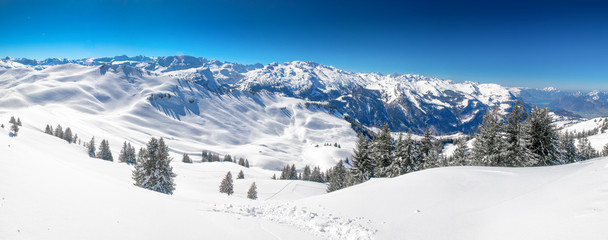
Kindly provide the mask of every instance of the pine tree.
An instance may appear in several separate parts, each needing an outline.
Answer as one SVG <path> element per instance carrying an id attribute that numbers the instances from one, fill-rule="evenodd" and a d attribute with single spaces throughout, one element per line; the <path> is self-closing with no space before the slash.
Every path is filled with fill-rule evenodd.
<path id="1" fill-rule="evenodd" d="M 392 138 L 387 124 L 386 123 L 373 142 L 373 149 L 372 156 L 375 167 L 374 172 L 380 177 L 386 177 L 387 169 L 392 161 L 392 149 L 393 147 L 392 142 Z"/>
<path id="2" fill-rule="evenodd" d="M 14 119 L 13 115 L 9 121 L 12 125 L 11 126 L 11 130 L 15 136 L 17 136 L 19 129 L 19 124 L 16 120 L 15 122 L 15 117 Z"/>
<path id="3" fill-rule="evenodd" d="M 128 146 L 126 140 L 124 143 L 123 141 L 123 146 L 120 152 L 118 160 L 120 161 L 118 162 L 126 162 L 128 157 L 128 150 L 129 152 Z"/>
<path id="4" fill-rule="evenodd" d="M 165 144 L 163 138 L 158 139 L 154 138 L 151 138 L 146 147 L 141 149 L 138 155 L 138 160 L 133 173 L 133 177 L 136 186 L 171 195 L 175 187 L 173 180 L 176 175 L 172 170 L 170 165 L 171 159 L 168 152 L 168 148 Z"/>
<path id="5" fill-rule="evenodd" d="M 291 168 L 289 170 L 289 179 L 293 180 L 297 180 L 298 179 L 297 175 L 297 171 L 295 167 L 295 164 L 292 164 Z"/>
<path id="6" fill-rule="evenodd" d="M 64 133 L 62 128 L 61 125 L 59 125 L 55 128 L 55 132 L 54 135 L 59 138 L 63 139 L 64 137 Z"/>
<path id="7" fill-rule="evenodd" d="M 557 164 L 558 154 L 558 137 L 554 125 L 552 124 L 553 120 L 547 108 L 541 108 L 534 106 L 528 120 L 530 128 L 529 127 L 530 141 L 530 149 L 533 154 L 538 157 L 538 163 L 535 165 L 552 165 Z M 533 165 L 534 162 L 530 162 L 532 163 L 527 165 Z"/>
<path id="8" fill-rule="evenodd" d="M 244 174 L 242 170 L 237 174 L 237 179 L 244 179 Z"/>
<path id="9" fill-rule="evenodd" d="M 192 163 L 192 161 L 188 154 L 184 153 L 182 158 L 182 162 L 187 163 Z"/>
<path id="10" fill-rule="evenodd" d="M 71 129 L 68 126 L 65 131 L 64 130 L 63 139 L 70 143 L 74 142 L 73 141 L 73 137 Z"/>
<path id="11" fill-rule="evenodd" d="M 370 178 L 374 177 L 374 170 L 375 166 L 373 161 L 370 155 L 371 153 L 370 144 L 367 138 L 360 133 L 359 138 L 354 150 L 353 163 L 353 171 L 356 171 L 355 175 L 359 175 L 366 180 Z"/>
<path id="12" fill-rule="evenodd" d="M 230 172 L 228 172 L 225 177 L 222 181 L 219 187 L 220 194 L 221 193 L 225 193 L 229 195 L 233 194 L 233 183 L 232 176 Z"/>
<path id="13" fill-rule="evenodd" d="M 458 140 L 456 149 L 455 149 L 453 154 L 452 156 L 453 160 L 452 161 L 452 165 L 461 166 L 465 166 L 470 165 L 469 158 L 469 151 L 466 139 L 462 139 Z"/>
<path id="14" fill-rule="evenodd" d="M 504 161 L 504 154 L 505 144 L 501 130 L 501 123 L 498 118 L 497 109 L 487 112 L 483 117 L 482 124 L 478 126 L 478 129 L 475 135 L 475 140 L 472 152 L 473 162 L 475 165 L 488 166 L 495 166 Z"/>
<path id="15" fill-rule="evenodd" d="M 323 176 L 322 176 L 320 168 L 317 166 L 316 165 L 313 169 L 312 173 L 311 171 L 310 181 L 322 183 L 323 181 Z"/>
<path id="16" fill-rule="evenodd" d="M 423 136 L 422 140 L 420 141 L 419 152 L 419 158 L 418 156 L 419 162 L 417 168 L 419 170 L 428 168 L 433 167 L 437 164 L 437 159 L 435 151 L 434 153 L 433 139 L 430 133 L 430 129 L 427 127 Z"/>
<path id="17" fill-rule="evenodd" d="M 306 165 L 303 171 L 302 178 L 300 179 L 308 181 L 310 180 L 311 171 L 310 166 Z"/>
<path id="18" fill-rule="evenodd" d="M 257 187 L 255 183 L 256 182 L 253 182 L 249 189 L 247 193 L 247 197 L 250 199 L 254 199 L 253 200 L 257 199 Z"/>
<path id="19" fill-rule="evenodd" d="M 201 157 L 201 162 L 209 162 L 209 158 L 208 153 L 205 149 L 204 151 L 203 149 Z"/>
<path id="20" fill-rule="evenodd" d="M 332 172 L 328 175 L 331 175 L 329 181 L 329 185 L 327 189 L 327 192 L 332 192 L 341 189 L 345 187 L 346 170 L 344 167 L 341 160 L 332 168 Z"/>
<path id="21" fill-rule="evenodd" d="M 385 174 L 388 177 L 393 178 L 391 177 L 396 177 L 406 173 L 407 168 L 405 164 L 405 148 L 404 144 L 405 144 L 401 133 L 399 136 L 396 142 L 394 151 L 393 152 L 392 161 L 390 165 L 389 165 Z"/>
<path id="22" fill-rule="evenodd" d="M 137 156 L 136 155 L 135 148 L 129 143 L 127 143 L 127 147 L 126 162 L 128 164 L 136 164 L 136 160 Z"/>
<path id="23" fill-rule="evenodd" d="M 586 137 L 579 139 L 579 141 L 578 148 L 580 160 L 587 160 L 593 158 L 598 157 L 599 154 L 597 152 L 591 145 L 587 137 Z"/>
<path id="24" fill-rule="evenodd" d="M 529 148 L 530 142 L 529 128 L 526 120 L 528 116 L 527 112 L 522 102 L 518 101 L 517 104 L 512 107 L 512 111 L 509 115 L 505 122 L 506 152 L 504 162 L 498 163 L 497 166 L 509 166 L 513 167 L 518 166 L 524 167 L 531 159 L 535 159 L 536 155 L 532 153 Z"/>
<path id="25" fill-rule="evenodd" d="M 111 152 L 109 148 L 109 144 L 107 140 L 103 139 L 100 144 L 98 153 L 96 155 L 98 158 L 109 161 L 113 161 L 113 157 Z"/>
<path id="26" fill-rule="evenodd" d="M 92 137 L 88 144 L 88 153 L 90 157 L 95 157 L 96 148 L 95 145 L 95 141 L 94 137 Z"/>
<path id="27" fill-rule="evenodd" d="M 16 124 L 21 127 L 22 126 L 22 122 L 21 122 L 20 118 L 17 118 L 17 120 Z"/>
<path id="28" fill-rule="evenodd" d="M 226 162 L 232 162 L 232 157 L 228 154 L 227 153 L 224 157 L 223 161 Z"/>
<path id="29" fill-rule="evenodd" d="M 605 157 L 608 156 L 608 144 L 607 144 L 603 147 L 602 152 L 602 154 L 601 155 Z"/>
<path id="30" fill-rule="evenodd" d="M 245 166 L 245 159 L 241 157 L 242 158 L 239 158 L 238 164 L 242 166 Z"/>
<path id="31" fill-rule="evenodd" d="M 276 174 L 273 174 L 272 178 L 270 179 L 276 180 Z"/>
<path id="32" fill-rule="evenodd" d="M 402 156 L 404 163 L 406 169 L 405 170 L 406 173 L 418 170 L 418 167 L 420 163 L 420 153 L 418 149 L 416 144 L 412 138 L 412 134 L 409 130 L 406 138 L 403 144 L 403 149 Z"/>
<path id="33" fill-rule="evenodd" d="M 573 163 L 578 161 L 579 159 L 578 153 L 575 144 L 573 135 L 572 135 L 567 132 L 566 133 L 561 135 L 559 138 L 559 150 L 560 148 L 559 162 L 562 164 Z"/>
<path id="34" fill-rule="evenodd" d="M 245 159 L 245 167 L 248 168 L 250 167 L 248 159 Z"/>
<path id="35" fill-rule="evenodd" d="M 47 124 L 45 128 L 45 133 L 51 135 L 55 134 L 54 133 L 52 128 L 53 127 Z"/>
<path id="36" fill-rule="evenodd" d="M 72 139 L 73 144 L 74 143 L 78 143 L 77 142 L 79 139 L 77 134 L 75 133 Z"/>

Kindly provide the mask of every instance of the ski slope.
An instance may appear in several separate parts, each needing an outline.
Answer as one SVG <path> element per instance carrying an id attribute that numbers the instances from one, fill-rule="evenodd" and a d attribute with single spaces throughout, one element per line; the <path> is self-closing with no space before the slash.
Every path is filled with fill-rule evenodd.
<path id="1" fill-rule="evenodd" d="M 604 239 L 608 234 L 608 177 L 608 158 L 602 158 L 561 166 L 525 168 L 457 167 L 431 169 L 404 175 L 393 179 L 375 179 L 359 185 L 327 194 L 323 184 L 300 181 L 270 180 L 271 175 L 278 172 L 254 167 L 248 169 L 232 163 L 199 163 L 187 164 L 173 160 L 172 165 L 176 174 L 176 190 L 173 195 L 165 195 L 135 187 L 131 178 L 132 166 L 90 158 L 82 147 L 43 133 L 37 128 L 25 124 L 17 137 L 9 137 L 6 127 L 0 130 L 0 238 L 6 239 L 211 239 Z M 241 169 L 245 174 L 245 180 L 235 180 L 235 194 L 229 196 L 218 193 L 218 186 L 226 172 L 230 171 L 235 175 Z M 247 189 L 253 180 L 257 183 L 259 200 L 245 199 Z"/>

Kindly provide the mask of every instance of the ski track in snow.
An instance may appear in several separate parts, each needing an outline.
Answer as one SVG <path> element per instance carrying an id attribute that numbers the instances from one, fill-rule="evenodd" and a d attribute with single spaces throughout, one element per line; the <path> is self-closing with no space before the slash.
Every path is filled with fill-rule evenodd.
<path id="1" fill-rule="evenodd" d="M 305 207 L 299 207 L 289 203 L 272 203 L 255 206 L 251 205 L 215 204 L 212 205 L 212 211 L 226 213 L 236 214 L 248 217 L 258 218 L 292 226 L 302 230 L 308 231 L 320 237 L 327 239 L 352 239 L 365 240 L 372 239 L 377 230 L 363 225 L 363 222 L 371 223 L 366 218 L 344 218 L 330 214 L 317 213 L 312 211 Z"/>

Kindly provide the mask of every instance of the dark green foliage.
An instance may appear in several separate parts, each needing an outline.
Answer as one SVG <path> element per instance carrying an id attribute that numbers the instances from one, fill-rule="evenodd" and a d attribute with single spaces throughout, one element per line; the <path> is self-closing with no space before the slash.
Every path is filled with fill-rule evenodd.
<path id="1" fill-rule="evenodd" d="M 249 189 L 247 193 L 247 198 L 255 200 L 256 198 L 257 200 L 257 187 L 255 183 L 256 182 L 253 182 Z"/>
<path id="2" fill-rule="evenodd" d="M 65 140 L 70 143 L 74 142 L 73 141 L 73 137 L 71 129 L 68 127 L 67 127 L 64 133 L 63 138 Z"/>
<path id="3" fill-rule="evenodd" d="M 53 135 L 54 133 L 52 128 L 53 127 L 47 124 L 45 128 L 45 131 L 44 131 L 46 134 Z"/>
<path id="4" fill-rule="evenodd" d="M 346 170 L 343 165 L 341 160 L 330 170 L 329 176 L 330 174 L 329 185 L 327 189 L 327 192 L 332 192 L 343 188 L 346 187 Z"/>
<path id="5" fill-rule="evenodd" d="M 532 162 L 528 165 L 550 165 L 559 164 L 556 161 L 558 157 L 558 135 L 552 123 L 553 119 L 549 116 L 549 112 L 548 108 L 541 108 L 534 106 L 529 118 L 530 150 L 538 159 L 537 163 Z"/>
<path id="6" fill-rule="evenodd" d="M 473 150 L 473 162 L 475 165 L 486 166 L 496 166 L 496 165 L 504 162 L 504 155 L 505 143 L 502 132 L 502 124 L 499 119 L 496 108 L 495 110 L 486 112 L 483 118 L 482 124 L 478 126 L 477 132 L 475 135 L 476 141 L 475 139 Z"/>
<path id="7" fill-rule="evenodd" d="M 237 179 L 244 179 L 244 174 L 242 170 L 237 174 Z"/>
<path id="8" fill-rule="evenodd" d="M 225 193 L 229 195 L 233 194 L 234 193 L 233 188 L 233 183 L 232 176 L 230 172 L 228 172 L 225 177 L 222 181 L 219 187 L 220 194 L 221 193 Z"/>
<path id="9" fill-rule="evenodd" d="M 64 133 L 62 128 L 61 125 L 58 125 L 55 129 L 54 135 L 59 138 L 63 139 L 64 137 Z"/>
<path id="10" fill-rule="evenodd" d="M 172 159 L 169 157 L 168 148 L 165 144 L 163 138 L 158 139 L 154 138 L 151 138 L 146 147 L 141 149 L 138 155 L 137 164 L 133 172 L 133 177 L 136 186 L 171 195 L 175 187 L 173 180 L 176 175 L 172 170 L 170 163 Z"/>
<path id="11" fill-rule="evenodd" d="M 387 169 L 392 161 L 392 155 L 391 153 L 393 149 L 393 145 L 392 140 L 389 129 L 388 124 L 385 124 L 373 143 L 372 148 L 373 150 L 371 155 L 375 166 L 375 173 L 380 177 L 387 177 Z"/>
<path id="12" fill-rule="evenodd" d="M 87 145 L 88 151 L 88 153 L 90 157 L 95 157 L 96 148 L 95 145 L 95 139 L 93 136 Z"/>
<path id="13" fill-rule="evenodd" d="M 192 163 L 192 161 L 188 154 L 184 153 L 182 158 L 182 162 L 187 163 Z"/>

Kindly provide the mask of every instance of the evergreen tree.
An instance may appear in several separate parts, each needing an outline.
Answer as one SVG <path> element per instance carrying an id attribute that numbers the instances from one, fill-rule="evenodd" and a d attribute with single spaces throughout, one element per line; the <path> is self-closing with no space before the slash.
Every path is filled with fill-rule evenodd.
<path id="1" fill-rule="evenodd" d="M 230 172 L 228 172 L 225 177 L 222 181 L 219 188 L 220 193 L 225 193 L 229 195 L 233 194 L 233 183 L 232 176 Z"/>
<path id="2" fill-rule="evenodd" d="M 126 141 L 125 141 L 119 155 L 119 159 L 118 157 L 119 162 L 126 162 L 128 157 L 128 150 L 129 152 L 128 146 Z"/>
<path id="3" fill-rule="evenodd" d="M 317 166 L 316 165 L 313 169 L 312 173 L 311 171 L 310 181 L 322 183 L 323 181 L 323 176 L 322 176 L 320 168 Z"/>
<path id="4" fill-rule="evenodd" d="M 152 137 L 145 148 L 140 150 L 138 157 L 138 161 L 133 172 L 133 177 L 136 186 L 171 195 L 175 187 L 173 180 L 176 175 L 172 170 L 170 165 L 171 159 L 168 152 L 168 148 L 165 144 L 163 138 L 157 139 Z"/>
<path id="5" fill-rule="evenodd" d="M 59 138 L 63 139 L 64 137 L 64 133 L 62 128 L 61 125 L 59 125 L 55 128 L 55 132 L 54 135 Z"/>
<path id="6" fill-rule="evenodd" d="M 528 127 L 526 120 L 528 116 L 527 112 L 522 102 L 518 101 L 517 104 L 512 107 L 512 111 L 506 120 L 505 127 L 506 149 L 504 162 L 497 163 L 498 166 L 520 166 L 524 167 L 528 163 L 536 158 L 536 155 L 532 153 L 529 148 L 530 142 L 530 137 Z"/>
<path id="7" fill-rule="evenodd" d="M 94 137 L 92 137 L 88 144 L 88 153 L 90 157 L 95 157 L 96 148 L 95 145 L 95 141 Z"/>
<path id="8" fill-rule="evenodd" d="M 356 171 L 354 175 L 359 175 L 366 180 L 370 178 L 374 177 L 374 170 L 375 166 L 373 161 L 371 158 L 371 151 L 368 139 L 364 135 L 360 134 L 359 139 L 356 145 L 354 150 L 353 163 L 353 171 Z"/>
<path id="9" fill-rule="evenodd" d="M 388 177 L 396 177 L 406 173 L 407 169 L 405 162 L 405 150 L 404 141 L 401 133 L 399 136 L 395 145 L 395 148 L 393 152 L 393 155 L 391 164 L 389 165 L 385 174 Z"/>
<path id="10" fill-rule="evenodd" d="M 453 160 L 452 161 L 452 165 L 461 166 L 465 166 L 470 165 L 469 158 L 469 151 L 466 139 L 462 139 L 458 140 L 456 149 L 455 149 L 453 154 L 452 156 Z"/>
<path id="11" fill-rule="evenodd" d="M 273 174 L 272 178 L 270 179 L 276 180 L 276 174 Z"/>
<path id="12" fill-rule="evenodd" d="M 331 175 L 329 181 L 329 185 L 327 189 L 327 192 L 331 192 L 344 188 L 345 186 L 346 170 L 343 165 L 341 161 L 339 161 L 332 169 L 331 173 L 328 175 Z"/>
<path id="13" fill-rule="evenodd" d="M 19 124 L 15 119 L 13 115 L 8 122 L 12 124 L 10 130 L 11 128 L 11 130 L 15 136 L 18 134 L 19 128 Z"/>
<path id="14" fill-rule="evenodd" d="M 404 163 L 406 169 L 405 170 L 406 173 L 418 170 L 418 167 L 420 163 L 420 153 L 417 147 L 417 146 L 412 138 L 412 134 L 409 130 L 406 138 L 403 144 L 403 149 L 402 156 Z"/>
<path id="15" fill-rule="evenodd" d="M 17 118 L 16 124 L 21 127 L 22 126 L 22 122 L 21 122 L 20 118 Z"/>
<path id="16" fill-rule="evenodd" d="M 247 193 L 247 197 L 250 199 L 254 199 L 253 200 L 257 199 L 257 187 L 255 183 L 256 182 L 253 182 L 249 189 Z"/>
<path id="17" fill-rule="evenodd" d="M 602 152 L 602 154 L 601 155 L 605 157 L 608 156 L 608 144 L 607 144 L 603 147 Z"/>
<path id="18" fill-rule="evenodd" d="M 45 133 L 51 135 L 55 134 L 54 133 L 52 128 L 53 127 L 47 124 L 45 128 Z"/>
<path id="19" fill-rule="evenodd" d="M 79 139 L 77 134 L 75 133 L 72 139 L 73 144 L 74 143 L 78 143 L 77 142 Z"/>
<path id="20" fill-rule="evenodd" d="M 556 130 L 552 123 L 553 121 L 547 108 L 541 108 L 534 106 L 528 120 L 529 120 L 530 148 L 531 152 L 538 158 L 538 163 L 535 165 L 550 165 L 557 164 L 558 154 L 558 138 Z M 533 165 L 534 161 L 532 161 L 529 165 Z"/>
<path id="21" fill-rule="evenodd" d="M 109 144 L 107 140 L 103 139 L 100 144 L 98 153 L 96 155 L 98 158 L 109 161 L 113 161 L 113 157 L 111 152 L 109 148 Z"/>
<path id="22" fill-rule="evenodd" d="M 245 166 L 245 159 L 243 158 L 239 158 L 238 164 L 242 166 Z"/>
<path id="23" fill-rule="evenodd" d="M 387 169 L 392 161 L 392 138 L 390 134 L 390 131 L 386 123 L 376 138 L 373 143 L 373 149 L 372 156 L 375 167 L 374 172 L 380 177 L 386 177 Z"/>
<path id="24" fill-rule="evenodd" d="M 67 127 L 64 133 L 63 138 L 65 140 L 70 143 L 74 142 L 73 141 L 73 137 L 71 129 L 68 127 Z"/>
<path id="25" fill-rule="evenodd" d="M 295 167 L 295 164 L 292 164 L 291 168 L 289 170 L 289 179 L 293 180 L 297 180 L 298 179 L 297 175 L 297 171 Z"/>
<path id="26" fill-rule="evenodd" d="M 578 153 L 575 144 L 573 135 L 572 135 L 567 132 L 566 133 L 561 135 L 559 138 L 559 150 L 560 148 L 559 162 L 562 164 L 573 163 L 578 161 L 579 159 Z"/>
<path id="27" fill-rule="evenodd" d="M 504 154 L 505 144 L 501 130 L 501 123 L 498 118 L 497 109 L 487 112 L 483 117 L 482 124 L 478 126 L 478 129 L 475 135 L 475 140 L 472 152 L 473 162 L 475 165 L 488 166 L 495 166 L 504 161 Z"/>
<path id="28" fill-rule="evenodd" d="M 306 165 L 303 171 L 302 178 L 300 179 L 308 181 L 310 180 L 311 171 L 310 166 Z"/>
<path id="29" fill-rule="evenodd" d="M 591 145 L 587 137 L 586 137 L 579 139 L 578 148 L 580 160 L 587 160 L 593 158 L 598 157 L 599 154 L 597 152 Z"/>
<path id="30" fill-rule="evenodd" d="M 202 151 L 201 162 L 209 162 L 209 159 L 208 152 L 205 150 Z"/>
<path id="31" fill-rule="evenodd" d="M 188 154 L 184 153 L 183 155 L 182 162 L 187 163 L 192 163 L 192 161 Z"/>
<path id="32" fill-rule="evenodd" d="M 136 155 L 135 148 L 129 143 L 127 143 L 127 147 L 126 162 L 128 164 L 136 164 L 136 160 L 137 156 Z"/>
<path id="33" fill-rule="evenodd" d="M 244 179 L 244 174 L 242 170 L 237 174 L 237 179 Z"/>
<path id="34" fill-rule="evenodd" d="M 232 157 L 228 154 L 227 153 L 224 157 L 223 161 L 226 162 L 232 162 Z"/>
<path id="35" fill-rule="evenodd" d="M 245 167 L 248 168 L 250 167 L 248 159 L 245 159 Z"/>

